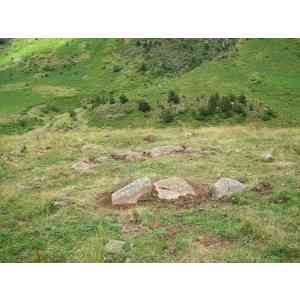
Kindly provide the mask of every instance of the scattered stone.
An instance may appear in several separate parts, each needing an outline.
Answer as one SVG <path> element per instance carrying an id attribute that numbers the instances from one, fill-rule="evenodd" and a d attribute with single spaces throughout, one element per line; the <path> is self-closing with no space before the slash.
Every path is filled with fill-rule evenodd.
<path id="1" fill-rule="evenodd" d="M 226 196 L 229 196 L 235 193 L 240 193 L 244 191 L 245 189 L 245 185 L 240 182 L 239 181 L 228 178 L 221 178 L 215 183 L 212 189 L 212 193 L 215 199 L 220 199 Z"/>
<path id="2" fill-rule="evenodd" d="M 73 169 L 77 171 L 82 172 L 89 171 L 89 170 L 94 168 L 96 167 L 96 163 L 93 161 L 84 160 L 82 161 L 77 162 L 72 165 L 72 169 Z"/>
<path id="3" fill-rule="evenodd" d="M 172 178 L 168 178 L 160 180 L 154 183 L 154 191 L 157 196 L 160 200 L 165 200 L 172 201 L 177 200 L 180 198 L 188 198 L 195 197 L 196 193 L 192 186 L 183 179 L 182 178 L 174 177 L 170 177 Z"/>
<path id="4" fill-rule="evenodd" d="M 146 151 L 145 150 L 145 154 L 153 158 L 159 157 L 161 156 L 173 154 L 182 153 L 185 151 L 185 147 L 183 146 L 172 146 L 168 145 L 170 146 L 164 146 L 156 147 L 150 150 Z"/>
<path id="5" fill-rule="evenodd" d="M 142 200 L 151 194 L 152 188 L 152 183 L 150 179 L 146 177 L 138 179 L 112 194 L 112 204 L 116 206 L 125 206 L 132 205 L 136 204 L 139 200 Z"/>
<path id="6" fill-rule="evenodd" d="M 268 162 L 272 162 L 274 159 L 271 153 L 268 153 L 263 156 L 263 161 Z"/>
<path id="7" fill-rule="evenodd" d="M 145 158 L 142 153 L 132 151 L 128 151 L 126 152 L 119 152 L 111 154 L 111 157 L 114 159 L 118 160 L 122 160 L 130 162 L 141 161 L 145 160 Z"/>
<path id="8" fill-rule="evenodd" d="M 252 190 L 256 192 L 264 194 L 265 193 L 271 193 L 273 189 L 272 185 L 270 183 L 266 182 L 261 182 L 257 184 Z"/>
<path id="9" fill-rule="evenodd" d="M 124 248 L 125 242 L 120 240 L 110 240 L 105 246 L 104 248 L 105 252 L 109 253 L 110 254 L 121 254 L 123 252 Z"/>

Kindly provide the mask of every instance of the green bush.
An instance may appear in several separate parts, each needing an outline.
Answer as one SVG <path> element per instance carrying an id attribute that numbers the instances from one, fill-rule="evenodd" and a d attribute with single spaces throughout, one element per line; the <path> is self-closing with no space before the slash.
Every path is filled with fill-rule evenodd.
<path id="1" fill-rule="evenodd" d="M 114 65 L 113 68 L 113 72 L 116 73 L 120 72 L 122 70 L 122 66 L 116 65 Z"/>
<path id="2" fill-rule="evenodd" d="M 56 105 L 50 104 L 48 104 L 46 105 L 41 108 L 41 112 L 45 114 L 53 113 L 57 113 L 60 112 L 59 106 L 58 108 Z"/>
<path id="3" fill-rule="evenodd" d="M 220 108 L 221 112 L 225 113 L 226 114 L 227 114 L 232 111 L 233 106 L 232 105 L 232 100 L 230 96 L 222 96 L 220 100 Z"/>
<path id="4" fill-rule="evenodd" d="M 139 102 L 138 105 L 138 110 L 145 113 L 151 111 L 151 107 L 149 103 L 147 101 L 143 100 Z"/>
<path id="5" fill-rule="evenodd" d="M 243 105 L 247 105 L 247 99 L 245 95 L 243 94 L 239 95 L 237 98 L 239 103 L 241 103 Z"/>
<path id="6" fill-rule="evenodd" d="M 218 93 L 215 94 L 210 96 L 208 100 L 208 105 L 207 109 L 209 114 L 213 114 L 217 112 L 220 100 L 220 97 Z"/>
<path id="7" fill-rule="evenodd" d="M 170 90 L 168 94 L 168 101 L 169 103 L 178 104 L 180 103 L 180 99 L 179 95 L 173 90 Z"/>
<path id="8" fill-rule="evenodd" d="M 169 123 L 173 122 L 175 120 L 175 116 L 174 112 L 173 112 L 169 109 L 166 109 L 162 110 L 159 116 L 161 122 L 166 124 Z"/>
<path id="9" fill-rule="evenodd" d="M 268 121 L 275 117 L 276 117 L 276 116 L 272 109 L 268 107 L 264 108 L 264 109 L 261 115 L 261 119 L 264 121 Z"/>
<path id="10" fill-rule="evenodd" d="M 124 104 L 128 102 L 129 100 L 127 96 L 125 95 L 121 95 L 119 98 L 121 104 Z"/>

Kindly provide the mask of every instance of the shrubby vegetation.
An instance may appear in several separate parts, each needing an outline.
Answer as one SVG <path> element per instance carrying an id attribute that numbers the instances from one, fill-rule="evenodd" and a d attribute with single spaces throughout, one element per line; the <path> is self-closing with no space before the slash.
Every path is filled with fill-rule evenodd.
<path id="1" fill-rule="evenodd" d="M 175 75 L 175 74 L 190 70 L 202 64 L 203 62 L 211 60 L 219 56 L 225 57 L 231 50 L 235 49 L 236 39 L 133 39 L 130 43 L 126 43 L 120 51 L 122 56 L 132 62 L 136 63 L 138 71 L 143 72 L 147 71 L 154 76 Z"/>

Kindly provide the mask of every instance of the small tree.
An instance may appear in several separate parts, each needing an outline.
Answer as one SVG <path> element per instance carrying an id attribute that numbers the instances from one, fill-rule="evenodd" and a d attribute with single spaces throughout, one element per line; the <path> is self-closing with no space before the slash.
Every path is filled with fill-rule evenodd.
<path id="1" fill-rule="evenodd" d="M 231 97 L 225 96 L 224 96 L 221 98 L 220 105 L 221 112 L 226 113 L 228 113 L 232 111 L 232 101 Z"/>
<path id="2" fill-rule="evenodd" d="M 245 95 L 244 94 L 240 94 L 242 95 L 239 95 L 237 99 L 238 99 L 238 102 L 244 105 L 247 105 L 247 99 Z"/>
<path id="3" fill-rule="evenodd" d="M 170 90 L 168 94 L 168 101 L 169 103 L 178 104 L 180 103 L 180 98 L 176 92 L 174 90 Z"/>
<path id="4" fill-rule="evenodd" d="M 209 114 L 214 114 L 218 111 L 217 110 L 219 103 L 220 97 L 218 93 L 215 94 L 210 96 L 208 100 L 208 109 L 207 107 Z"/>
<path id="5" fill-rule="evenodd" d="M 127 96 L 122 94 L 119 98 L 121 104 L 124 104 L 128 102 L 129 100 Z"/>
<path id="6" fill-rule="evenodd" d="M 151 111 L 151 107 L 149 103 L 147 101 L 143 100 L 139 102 L 138 105 L 138 110 L 145 113 Z"/>
<path id="7" fill-rule="evenodd" d="M 170 123 L 174 121 L 175 119 L 175 114 L 169 109 L 165 109 L 161 111 L 160 116 L 159 116 L 162 123 Z"/>

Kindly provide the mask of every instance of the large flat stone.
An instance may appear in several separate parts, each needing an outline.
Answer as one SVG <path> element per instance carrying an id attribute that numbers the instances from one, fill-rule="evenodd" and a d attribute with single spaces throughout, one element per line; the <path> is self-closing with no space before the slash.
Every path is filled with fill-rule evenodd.
<path id="1" fill-rule="evenodd" d="M 160 180 L 154 183 L 154 190 L 157 196 L 160 200 L 165 200 L 172 201 L 177 200 L 180 198 L 188 197 L 186 198 L 195 197 L 196 193 L 192 186 L 183 179 L 182 178 L 174 177 L 170 177 L 172 178 L 168 178 Z"/>
<path id="2" fill-rule="evenodd" d="M 135 204 L 141 199 L 151 194 L 152 188 L 152 183 L 150 179 L 146 177 L 138 179 L 112 194 L 112 204 L 116 206 L 126 206 Z"/>

